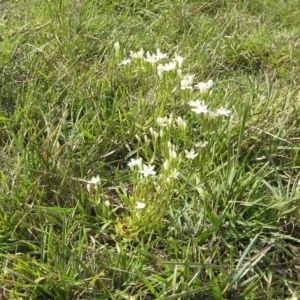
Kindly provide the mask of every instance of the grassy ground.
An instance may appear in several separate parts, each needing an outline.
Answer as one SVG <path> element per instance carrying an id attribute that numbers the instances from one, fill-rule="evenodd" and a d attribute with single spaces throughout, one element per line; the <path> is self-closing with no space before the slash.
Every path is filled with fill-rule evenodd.
<path id="1" fill-rule="evenodd" d="M 37 1 L 0 1 L 0 299 L 285 299 L 297 299 L 300 295 L 300 224 L 299 220 L 300 178 L 299 174 L 300 106 L 300 5 L 297 0 L 260 1 L 142 0 Z M 164 55 L 146 57 L 156 52 L 158 47 Z"/>

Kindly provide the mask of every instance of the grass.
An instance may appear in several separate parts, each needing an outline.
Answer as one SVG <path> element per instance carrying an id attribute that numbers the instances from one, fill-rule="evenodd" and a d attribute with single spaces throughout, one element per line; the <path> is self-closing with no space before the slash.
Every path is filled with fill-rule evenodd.
<path id="1" fill-rule="evenodd" d="M 279 1 L 155 1 L 58 1 L 15 1 L 0 2 L 0 226 L 0 299 L 297 299 L 300 295 L 299 277 L 300 233 L 299 212 L 300 184 L 299 129 L 300 98 L 299 87 L 300 57 L 299 50 L 300 12 L 297 0 Z M 178 67 L 159 76 L 156 66 L 174 61 L 175 53 L 183 57 L 182 76 L 194 74 L 192 89 L 181 90 L 182 77 L 177 74 Z M 126 65 L 119 64 L 142 48 L 153 54 L 158 48 L 169 56 L 154 64 L 134 58 Z M 213 85 L 206 93 L 201 94 L 193 85 L 213 79 Z M 204 113 L 196 114 L 190 101 L 205 100 Z M 221 108 L 229 111 L 228 116 L 208 117 L 207 108 L 213 112 Z M 116 51 L 114 45 L 117 40 L 121 48 Z"/>

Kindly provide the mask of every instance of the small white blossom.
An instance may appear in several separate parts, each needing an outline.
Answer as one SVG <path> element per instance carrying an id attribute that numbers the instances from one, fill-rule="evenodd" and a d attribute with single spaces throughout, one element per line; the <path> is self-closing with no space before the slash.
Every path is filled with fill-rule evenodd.
<path id="1" fill-rule="evenodd" d="M 139 202 L 137 201 L 135 205 L 135 208 L 138 209 L 144 209 L 146 206 L 146 204 L 141 202 Z"/>
<path id="2" fill-rule="evenodd" d="M 116 52 L 118 52 L 120 48 L 120 45 L 118 41 L 117 40 L 114 44 L 114 48 Z"/>
<path id="3" fill-rule="evenodd" d="M 180 83 L 181 85 L 181 89 L 183 90 L 188 89 L 192 89 L 193 80 L 195 76 L 196 75 L 185 75 L 181 81 Z"/>
<path id="4" fill-rule="evenodd" d="M 168 121 L 169 121 L 167 117 L 158 117 L 157 120 L 157 124 L 162 127 L 164 127 L 168 125 Z"/>
<path id="5" fill-rule="evenodd" d="M 170 158 L 175 159 L 177 158 L 177 154 L 175 150 L 170 148 L 169 149 L 169 154 Z"/>
<path id="6" fill-rule="evenodd" d="M 169 71 L 174 70 L 176 67 L 176 62 L 174 61 L 172 62 L 167 63 L 163 66 L 163 70 L 168 72 Z"/>
<path id="7" fill-rule="evenodd" d="M 151 55 L 149 51 L 147 51 L 145 61 L 149 62 L 150 63 L 154 64 L 158 61 L 158 57 L 154 54 Z"/>
<path id="8" fill-rule="evenodd" d="M 198 101 L 189 101 L 188 104 L 194 108 L 190 109 L 197 114 L 203 113 L 207 113 L 209 112 L 208 108 L 208 104 L 207 106 L 204 101 L 196 100 Z"/>
<path id="9" fill-rule="evenodd" d="M 219 115 L 228 116 L 232 113 L 231 112 L 230 110 L 220 109 L 216 109 L 216 111 Z"/>
<path id="10" fill-rule="evenodd" d="M 138 158 L 138 159 L 131 158 L 130 163 L 129 161 L 128 165 L 132 171 L 133 167 L 134 169 L 134 166 L 138 166 L 140 169 L 142 166 L 142 158 Z"/>
<path id="11" fill-rule="evenodd" d="M 182 79 L 180 82 L 181 90 L 192 89 L 192 87 L 190 83 L 187 79 Z"/>
<path id="12" fill-rule="evenodd" d="M 200 93 L 205 93 L 212 87 L 213 83 L 213 81 L 212 80 L 208 80 L 208 82 L 200 82 L 194 86 L 198 89 L 199 89 Z"/>
<path id="13" fill-rule="evenodd" d="M 150 126 L 149 130 L 151 134 L 154 138 L 156 140 L 158 137 L 158 132 L 156 131 L 151 127 Z"/>
<path id="14" fill-rule="evenodd" d="M 175 150 L 175 145 L 173 145 L 169 140 L 167 144 L 168 145 L 169 151 L 169 155 L 171 159 L 176 159 L 177 157 L 176 148 Z"/>
<path id="15" fill-rule="evenodd" d="M 95 189 L 97 189 L 97 185 L 100 184 L 101 184 L 100 178 L 99 175 L 96 177 L 92 177 L 92 179 L 87 181 L 87 189 L 89 193 L 91 190 L 92 185 Z"/>
<path id="16" fill-rule="evenodd" d="M 180 117 L 180 116 L 176 118 L 175 122 L 177 123 L 178 127 L 180 127 L 184 129 L 185 130 L 187 126 L 186 122 Z"/>
<path id="17" fill-rule="evenodd" d="M 130 57 L 133 59 L 144 59 L 144 50 L 142 47 L 140 50 L 136 52 L 130 51 Z"/>
<path id="18" fill-rule="evenodd" d="M 175 145 L 172 144 L 171 141 L 167 141 L 169 142 L 167 144 L 169 149 L 175 149 Z"/>
<path id="19" fill-rule="evenodd" d="M 170 164 L 169 160 L 165 160 L 167 161 L 164 161 L 163 166 L 165 170 L 168 170 L 170 166 Z"/>
<path id="20" fill-rule="evenodd" d="M 124 60 L 123 60 L 117 65 L 126 65 L 131 63 L 131 59 L 129 58 Z"/>
<path id="21" fill-rule="evenodd" d="M 183 62 L 184 59 L 186 59 L 180 56 L 175 53 L 175 58 L 173 60 L 177 62 L 179 70 L 180 69 L 181 69 Z"/>
<path id="22" fill-rule="evenodd" d="M 107 200 L 104 202 L 105 206 L 110 207 L 110 202 Z"/>
<path id="23" fill-rule="evenodd" d="M 188 74 L 183 77 L 183 78 L 187 80 L 191 86 L 192 83 L 193 85 L 193 79 L 194 81 L 195 74 Z"/>
<path id="24" fill-rule="evenodd" d="M 162 53 L 159 48 L 157 48 L 156 55 L 156 56 L 158 60 L 163 59 L 168 57 L 168 54 L 166 53 Z"/>
<path id="25" fill-rule="evenodd" d="M 206 141 L 202 142 L 199 142 L 194 144 L 196 148 L 203 148 L 207 146 L 208 142 Z"/>
<path id="26" fill-rule="evenodd" d="M 154 170 L 155 166 L 151 166 L 143 165 L 143 166 L 142 170 L 138 171 L 145 177 L 148 177 L 150 175 L 154 175 L 157 173 Z"/>
<path id="27" fill-rule="evenodd" d="M 172 125 L 173 121 L 173 114 L 169 114 L 171 115 L 168 117 L 158 117 L 157 120 L 157 124 L 162 127 L 165 127 L 169 125 Z"/>
<path id="28" fill-rule="evenodd" d="M 198 153 L 195 153 L 194 149 L 189 150 L 191 151 L 185 150 L 185 154 L 186 158 L 191 159 L 193 159 L 198 156 Z"/>

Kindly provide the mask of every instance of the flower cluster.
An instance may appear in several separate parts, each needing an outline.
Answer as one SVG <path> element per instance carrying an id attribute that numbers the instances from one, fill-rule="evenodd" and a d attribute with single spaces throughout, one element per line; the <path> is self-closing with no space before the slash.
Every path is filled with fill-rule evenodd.
<path id="1" fill-rule="evenodd" d="M 200 100 L 198 100 L 194 101 L 192 100 L 187 103 L 193 108 L 191 110 L 197 114 L 205 114 L 209 117 L 211 118 L 215 118 L 219 116 L 229 116 L 231 112 L 230 110 L 223 109 L 221 108 L 217 109 L 214 111 L 211 110 L 205 102 L 206 101 Z"/>
<path id="2" fill-rule="evenodd" d="M 205 133 L 206 124 L 199 124 L 198 128 L 189 124 L 188 120 L 174 112 L 167 115 L 160 115 L 142 132 L 141 136 L 136 135 L 139 145 L 136 158 L 131 158 L 127 165 L 131 170 L 133 186 L 129 198 L 129 205 L 133 210 L 133 215 L 141 219 L 148 213 L 152 215 L 158 214 L 163 216 L 163 212 L 157 211 L 161 201 L 167 202 L 170 196 L 178 189 L 178 185 L 188 177 L 193 177 L 194 173 L 190 168 L 203 162 L 208 144 L 211 144 L 209 138 L 210 134 Z M 133 64 L 138 67 L 136 72 L 153 71 L 158 83 L 154 88 L 166 88 L 169 94 L 179 96 L 181 101 L 179 105 L 189 106 L 191 111 L 197 115 L 206 115 L 199 120 L 210 125 L 210 120 L 222 116 L 229 117 L 232 111 L 221 107 L 214 109 L 207 103 L 212 96 L 214 83 L 212 79 L 205 81 L 198 81 L 195 74 L 184 74 L 183 69 L 185 58 L 176 53 L 170 60 L 169 55 L 158 48 L 152 53 L 142 48 L 136 52 L 130 51 L 129 56 L 120 62 L 118 66 Z M 121 50 L 118 42 L 114 46 L 117 54 Z M 196 141 L 189 137 L 189 132 L 193 137 L 197 136 Z M 194 133 L 200 132 L 200 136 Z M 193 123 L 200 121 L 196 119 Z M 176 107 L 177 102 L 173 101 Z M 121 55 L 117 55 L 118 60 Z M 144 161 L 140 156 L 144 156 Z"/>
<path id="3" fill-rule="evenodd" d="M 151 54 L 148 50 L 146 53 L 146 55 L 145 56 L 145 51 L 142 47 L 140 50 L 136 52 L 130 51 L 130 57 L 121 61 L 119 64 L 120 65 L 126 65 L 131 63 L 133 59 L 134 60 L 141 60 L 152 64 L 156 64 L 158 61 L 168 57 L 168 54 L 164 53 L 161 52 L 159 48 L 157 48 L 156 53 Z M 119 48 L 116 48 L 116 46 L 115 47 L 116 51 L 119 51 Z M 114 44 L 115 46 L 117 42 Z"/>

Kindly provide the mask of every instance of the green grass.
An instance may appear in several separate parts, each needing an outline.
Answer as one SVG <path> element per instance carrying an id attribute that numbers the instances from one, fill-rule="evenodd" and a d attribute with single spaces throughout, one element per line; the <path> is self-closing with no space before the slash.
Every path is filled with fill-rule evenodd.
<path id="1" fill-rule="evenodd" d="M 283 299 L 297 299 L 300 295 L 299 277 L 300 233 L 300 175 L 299 139 L 300 133 L 300 53 L 299 49 L 300 11 L 298 0 L 276 1 L 204 1 L 188 0 L 98 1 L 37 1 L 0 1 L 0 289 L 0 299 Z M 158 76 L 157 65 L 171 62 L 176 53 L 183 57 L 182 75 L 195 74 L 193 84 L 211 79 L 215 82 L 207 93 L 201 94 L 195 88 L 182 90 L 177 69 Z M 121 61 L 142 48 L 152 54 L 159 48 L 169 56 L 153 65 L 141 59 L 133 59 L 129 65 L 120 65 Z M 224 107 L 231 115 L 212 118 L 193 112 L 189 100 L 204 100 L 212 111 Z M 141 173 L 141 166 L 129 166 L 130 161 L 140 158 L 146 166 L 153 166 L 155 173 L 145 178 Z M 193 160 L 185 156 L 192 148 L 198 154 Z M 90 183 L 91 178 L 98 176 L 101 182 Z M 119 52 L 113 48 L 116 41 L 120 44 Z"/>

